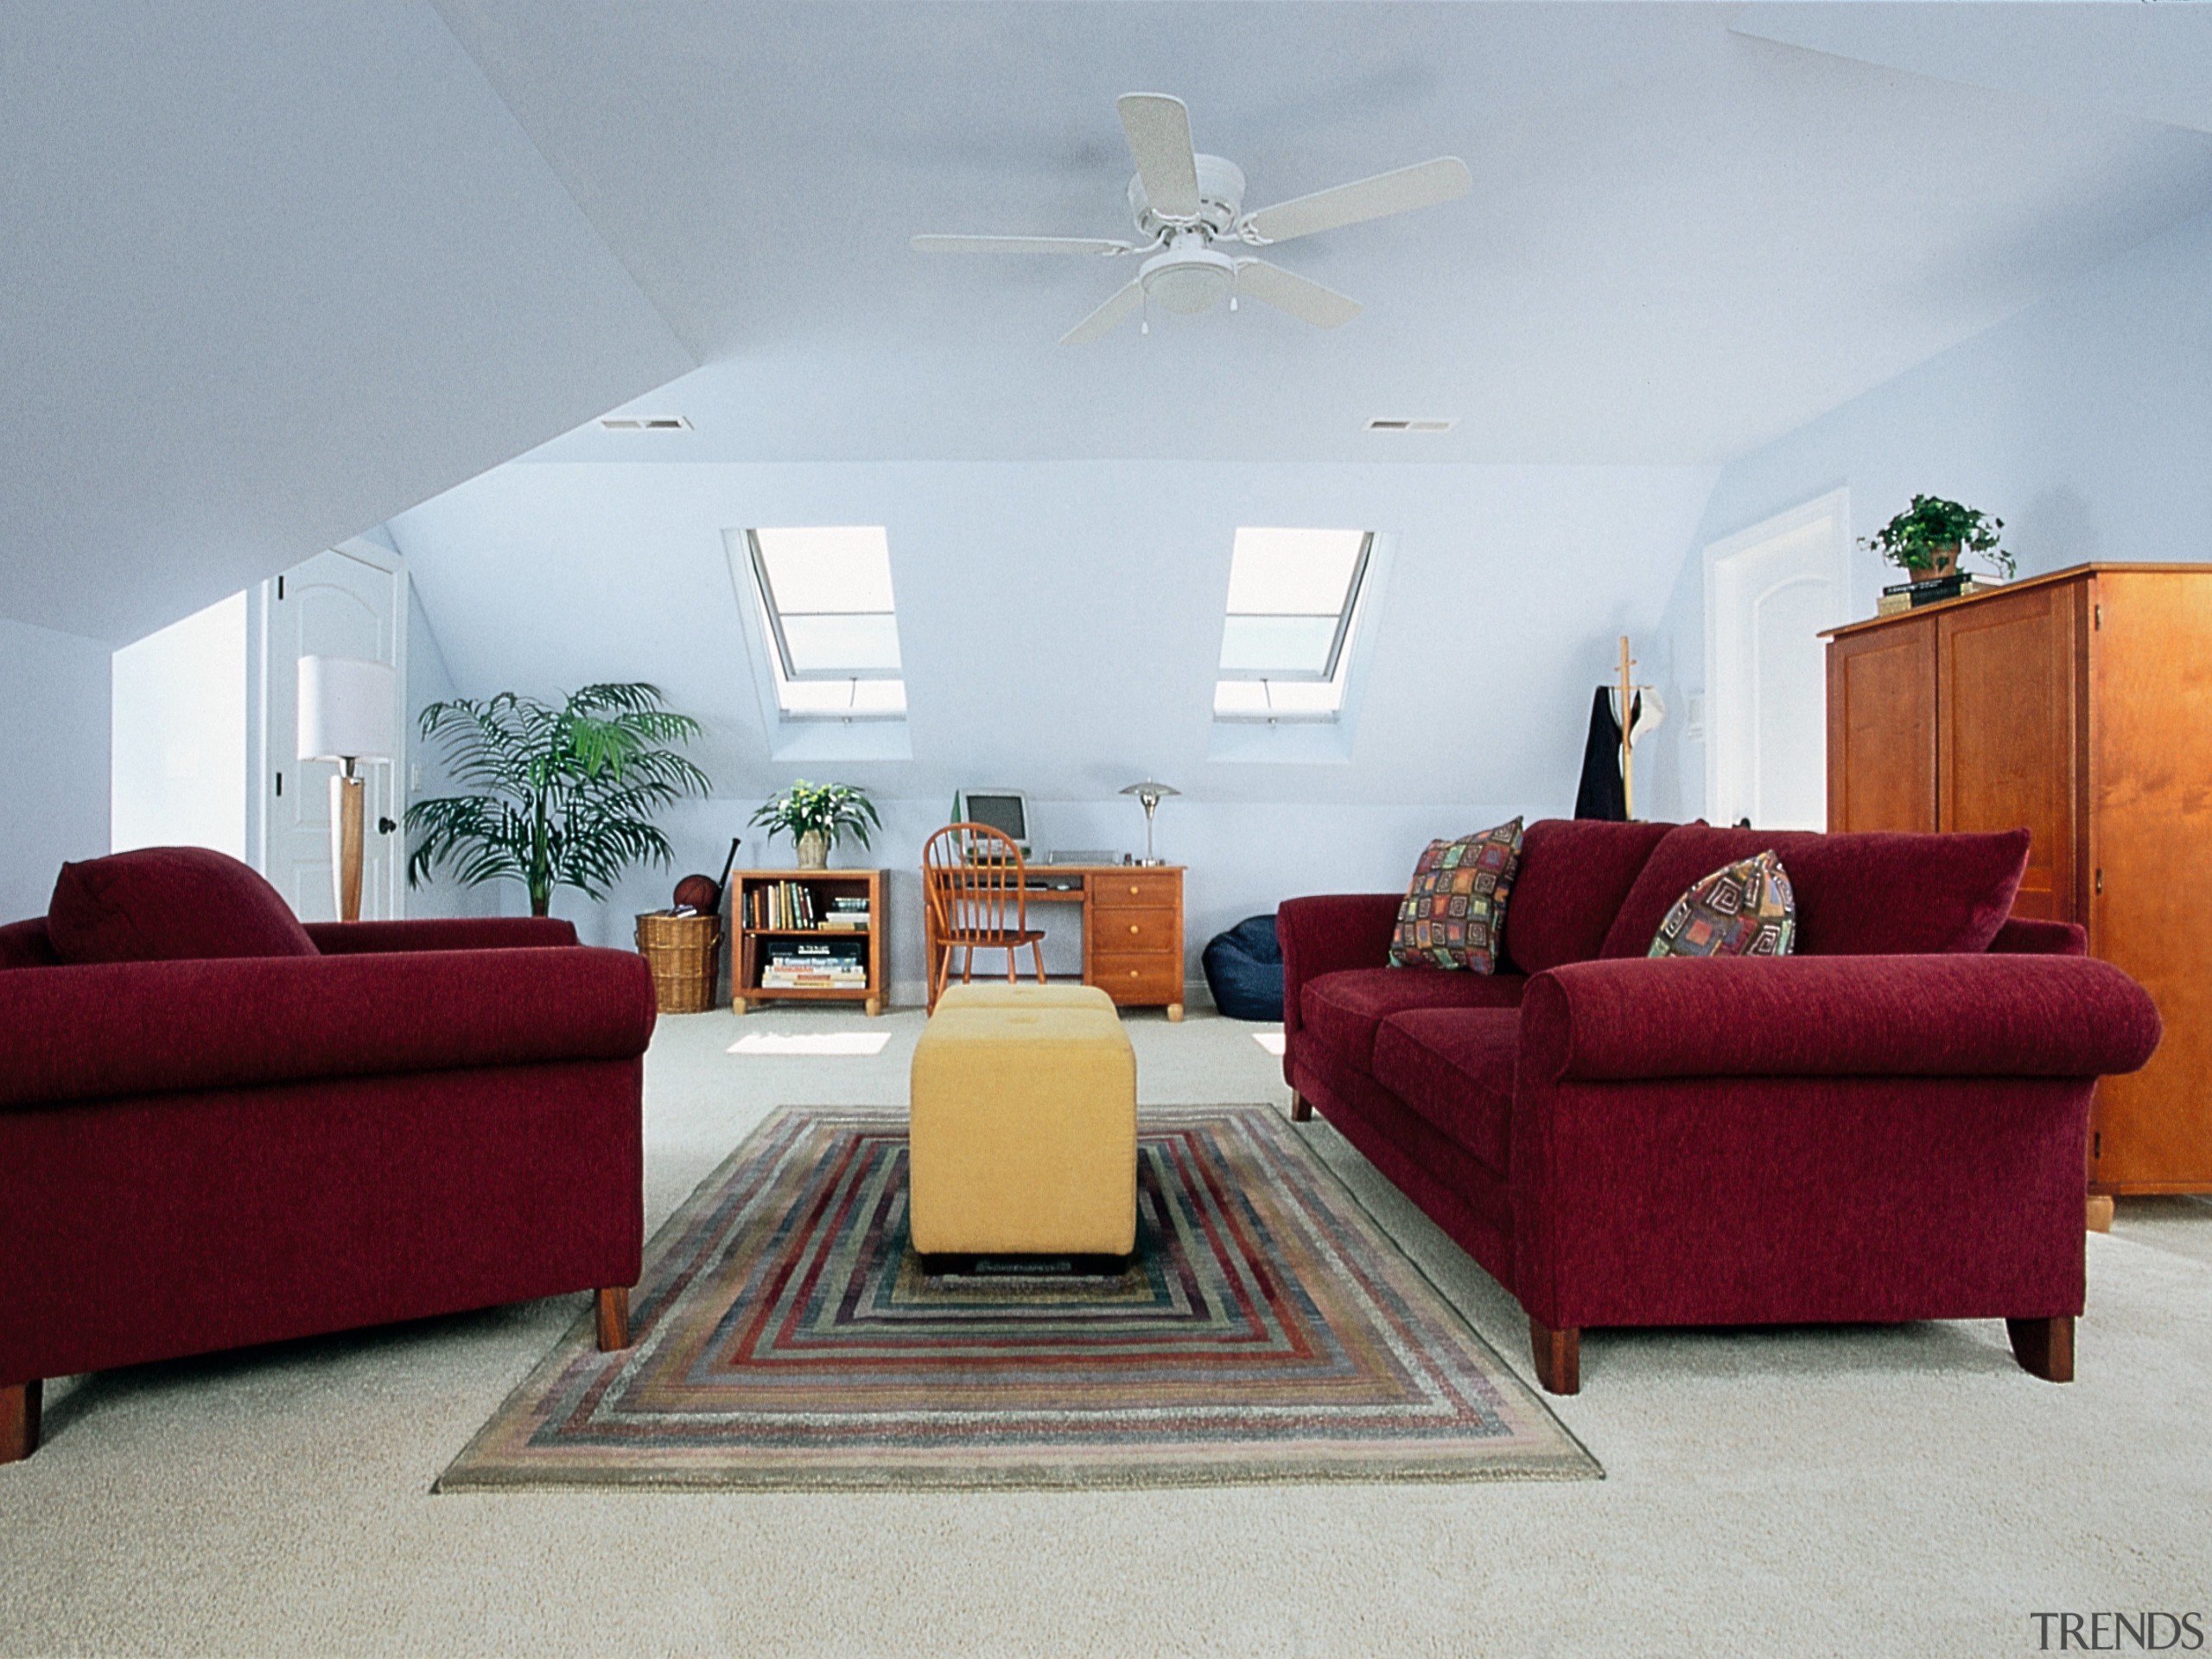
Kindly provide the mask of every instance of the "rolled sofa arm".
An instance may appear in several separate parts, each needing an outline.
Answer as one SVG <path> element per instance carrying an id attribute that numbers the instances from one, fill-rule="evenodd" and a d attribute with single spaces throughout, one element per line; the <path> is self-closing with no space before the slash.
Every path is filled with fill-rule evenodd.
<path id="1" fill-rule="evenodd" d="M 654 1027 L 656 1007 L 650 970 L 642 957 L 626 952 L 582 947 L 563 950 L 448 950 L 313 957 L 249 957 L 53 967 L 0 973 L 0 1109 L 164 1092 L 563 1060 L 629 1058 L 643 1053 Z"/>
<path id="2" fill-rule="evenodd" d="M 2134 1071 L 2147 1061 L 2160 1039 L 2161 1019 L 2149 995 L 2126 974 L 2101 961 L 2064 955 L 1957 955 L 1710 959 L 1623 959 L 1572 963 L 1531 978 L 1522 1004 L 1520 1075 L 1548 1081 L 1617 1081 L 1704 1077 L 2094 1077 Z"/>
<path id="3" fill-rule="evenodd" d="M 578 938 L 572 923 L 553 918 L 491 917 L 305 924 L 305 930 L 324 956 L 411 951 L 512 949 L 575 945 Z"/>
<path id="4" fill-rule="evenodd" d="M 1308 896 L 1285 901 L 1277 911 L 1277 931 L 1284 967 L 1284 1017 L 1287 1046 L 1298 1033 L 1300 992 L 1304 982 L 1325 974 L 1350 969 L 1382 967 L 1387 963 L 1402 895 L 1394 893 Z"/>

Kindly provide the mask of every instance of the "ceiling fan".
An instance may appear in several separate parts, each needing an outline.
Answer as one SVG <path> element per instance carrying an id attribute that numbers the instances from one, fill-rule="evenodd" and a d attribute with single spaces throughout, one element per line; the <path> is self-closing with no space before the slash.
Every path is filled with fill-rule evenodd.
<path id="1" fill-rule="evenodd" d="M 1073 254 L 1099 257 L 1146 256 L 1135 276 L 1063 337 L 1062 345 L 1084 343 L 1102 337 L 1153 300 L 1171 312 L 1194 315 L 1243 294 L 1322 327 L 1338 327 L 1360 312 L 1359 302 L 1256 257 L 1221 251 L 1216 244 L 1256 248 L 1461 197 L 1471 189 L 1471 172 L 1457 157 L 1440 157 L 1248 213 L 1243 211 L 1245 175 L 1232 162 L 1193 150 L 1186 105 L 1162 93 L 1128 93 L 1116 104 L 1137 169 L 1127 193 L 1141 241 L 1049 237 L 917 235 L 912 246 L 924 252 Z"/>

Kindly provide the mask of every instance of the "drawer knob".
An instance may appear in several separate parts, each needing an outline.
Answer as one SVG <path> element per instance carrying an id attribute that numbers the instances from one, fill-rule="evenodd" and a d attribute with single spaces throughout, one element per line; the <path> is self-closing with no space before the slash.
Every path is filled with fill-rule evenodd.
<path id="1" fill-rule="evenodd" d="M 1128 931 L 1133 935 L 1139 933 L 1140 930 L 1139 925 L 1133 924 L 1129 925 Z"/>
<path id="2" fill-rule="evenodd" d="M 1128 976 L 1134 979 L 1140 976 L 1140 970 L 1133 969 L 1128 971 Z"/>

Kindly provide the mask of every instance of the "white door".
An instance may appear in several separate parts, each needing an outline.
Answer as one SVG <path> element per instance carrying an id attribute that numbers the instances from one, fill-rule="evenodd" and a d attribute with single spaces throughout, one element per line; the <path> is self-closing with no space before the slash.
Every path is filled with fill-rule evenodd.
<path id="1" fill-rule="evenodd" d="M 1848 518 L 1847 493 L 1839 491 L 1706 549 L 1707 645 L 1707 817 L 1728 824 L 1746 818 L 1760 829 L 1826 829 L 1825 655 L 1820 631 L 1847 620 Z"/>
<path id="2" fill-rule="evenodd" d="M 395 727 L 403 752 L 406 742 L 404 626 L 407 601 L 404 565 L 394 554 L 357 542 L 314 557 L 263 586 L 264 658 L 263 667 L 264 872 L 304 921 L 336 919 L 329 838 L 329 782 L 339 763 L 296 759 L 297 661 L 307 654 L 381 660 L 396 670 Z M 366 827 L 361 916 L 367 920 L 403 915 L 404 839 L 396 828 L 404 752 L 388 761 L 361 762 L 356 771 L 365 780 Z"/>

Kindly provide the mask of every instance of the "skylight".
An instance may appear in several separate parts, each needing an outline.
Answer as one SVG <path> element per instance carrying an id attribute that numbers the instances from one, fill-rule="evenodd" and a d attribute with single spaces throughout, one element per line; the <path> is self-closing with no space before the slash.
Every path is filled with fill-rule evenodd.
<path id="1" fill-rule="evenodd" d="M 803 718 L 899 718 L 907 711 L 885 529 L 880 526 L 757 529 L 745 532 L 781 712 Z"/>
<path id="2" fill-rule="evenodd" d="M 1372 548 L 1370 531 L 1244 527 L 1236 533 L 1214 711 L 1217 720 L 1332 720 L 1342 707 L 1351 644 Z"/>

